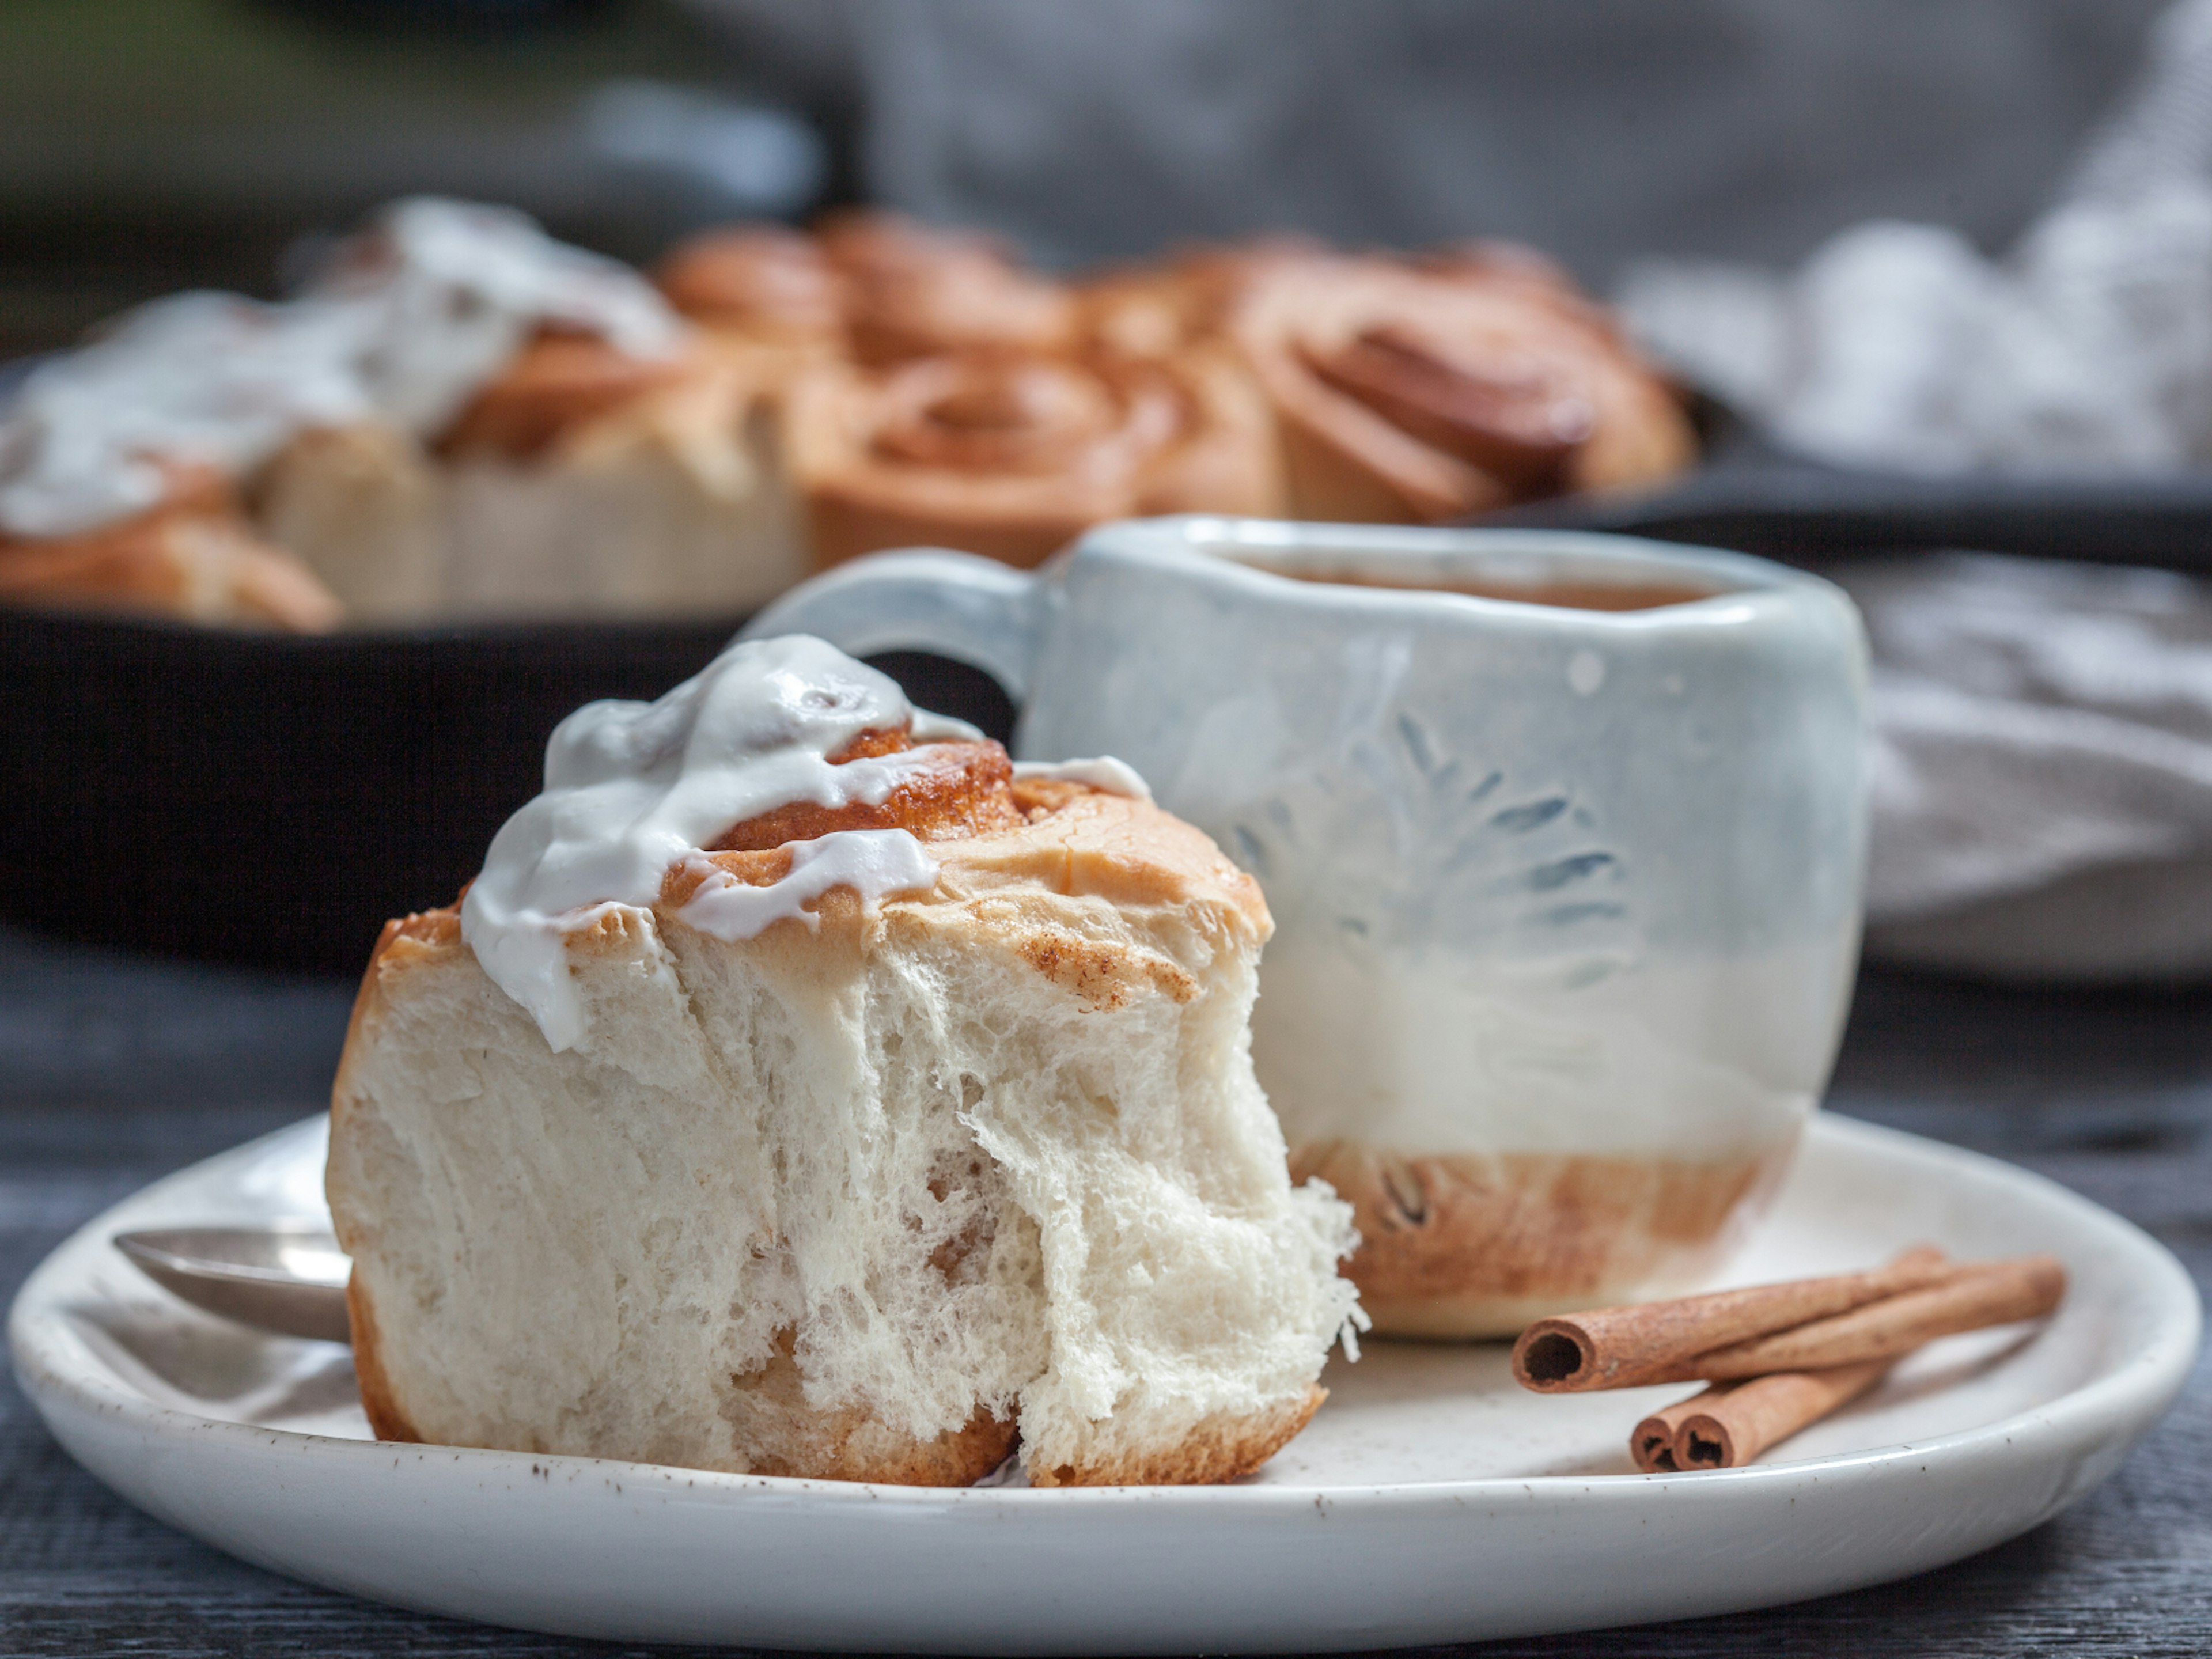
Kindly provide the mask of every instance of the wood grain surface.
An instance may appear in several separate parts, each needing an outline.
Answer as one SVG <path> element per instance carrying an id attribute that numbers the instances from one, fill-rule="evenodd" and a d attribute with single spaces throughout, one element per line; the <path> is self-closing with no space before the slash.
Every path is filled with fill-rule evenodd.
<path id="1" fill-rule="evenodd" d="M 350 985 L 143 961 L 0 931 L 0 1294 L 9 1297 L 37 1261 L 83 1220 L 154 1178 L 317 1109 L 341 1041 Z M 2040 1171 L 2130 1217 L 2179 1252 L 2203 1287 L 2212 1274 L 2212 994 L 2021 993 L 1871 973 L 1863 981 L 1831 1108 L 1999 1155 Z M 2051 1523 L 1982 1556 L 1911 1581 L 1770 1612 L 1467 1650 L 1489 1656 L 2193 1656 L 2212 1653 L 2212 1369 L 2201 1358 L 2184 1401 L 2111 1481 Z M 276 1656 L 614 1654 L 627 1651 L 404 1613 L 289 1582 L 231 1560 L 136 1512 L 76 1468 L 49 1439 L 9 1379 L 0 1379 L 0 1653 L 9 1655 Z"/>

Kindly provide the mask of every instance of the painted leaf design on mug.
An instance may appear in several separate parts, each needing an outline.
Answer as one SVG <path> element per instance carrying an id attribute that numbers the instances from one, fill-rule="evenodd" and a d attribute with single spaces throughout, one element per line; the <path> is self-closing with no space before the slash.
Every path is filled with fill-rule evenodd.
<path id="1" fill-rule="evenodd" d="M 1225 850 L 1265 884 L 1279 921 L 1311 912 L 1351 951 L 1382 951 L 1448 942 L 1459 950 L 1540 957 L 1569 981 L 1585 982 L 1618 968 L 1632 948 L 1632 876 L 1625 857 L 1608 843 L 1592 809 L 1557 776 L 1515 776 L 1477 755 L 1455 753 L 1436 726 L 1401 702 L 1410 642 L 1387 635 L 1352 641 L 1343 654 L 1339 720 L 1328 742 L 1301 759 L 1280 756 L 1262 793 L 1231 803 L 1209 825 Z"/>

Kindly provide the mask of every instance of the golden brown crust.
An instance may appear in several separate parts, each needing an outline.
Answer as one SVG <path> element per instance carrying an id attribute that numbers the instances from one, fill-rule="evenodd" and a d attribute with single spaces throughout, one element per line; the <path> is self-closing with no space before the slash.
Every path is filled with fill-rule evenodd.
<path id="1" fill-rule="evenodd" d="M 1053 894 L 1102 898 L 1117 906 L 1212 904 L 1238 916 L 1263 940 L 1273 930 L 1272 920 L 1256 881 L 1224 856 L 1206 835 L 1147 801 L 1111 793 L 1072 780 L 1032 777 L 1011 781 L 983 796 L 972 818 L 957 819 L 923 787 L 916 799 L 917 819 L 934 817 L 931 852 L 941 867 L 939 897 L 963 902 L 975 895 L 1017 884 L 1033 884 Z M 398 968 L 410 950 L 457 948 L 461 943 L 459 897 L 451 905 L 387 921 L 368 965 L 353 1017 L 358 1024 L 384 970 Z M 790 872 L 789 836 L 772 845 L 713 851 L 707 861 L 750 885 L 769 885 Z M 999 744 L 920 744 L 955 751 L 963 787 L 978 771 L 988 778 L 1007 763 Z M 664 910 L 680 909 L 704 877 L 693 864 L 671 869 L 659 901 Z M 829 904 L 850 890 L 833 889 L 822 902 Z M 740 824 L 723 842 L 748 829 Z M 1012 809 L 1001 818 L 998 802 Z"/>
<path id="2" fill-rule="evenodd" d="M 749 1472 L 765 1475 L 925 1486 L 972 1485 L 999 1467 L 1014 1450 L 1018 1430 L 1010 1413 L 1002 1419 L 980 1406 L 965 1425 L 925 1441 L 891 1431 L 857 1407 L 823 1411 L 805 1402 L 791 1331 L 785 1330 L 764 1366 L 732 1378 L 732 1391 L 724 1402 L 723 1414 L 741 1428 L 740 1440 L 751 1443 L 773 1443 L 798 1449 L 792 1456 L 757 1461 Z"/>
<path id="3" fill-rule="evenodd" d="M 1243 1418 L 1224 1413 L 1206 1419 L 1178 1444 L 1105 1455 L 1090 1462 L 1029 1470 L 1030 1484 L 1038 1487 L 1219 1484 L 1252 1474 L 1304 1427 L 1326 1398 L 1328 1391 L 1316 1385 L 1303 1397 Z"/>
<path id="4" fill-rule="evenodd" d="M 1322 1178 L 1353 1206 L 1361 1243 L 1344 1271 L 1360 1289 L 1362 1303 L 1382 1334 L 1472 1336 L 1510 1334 L 1541 1312 L 1596 1305 L 1654 1279 L 1680 1279 L 1714 1256 L 1731 1240 L 1731 1225 L 1757 1206 L 1746 1201 L 1778 1178 L 1790 1157 L 1790 1144 L 1709 1162 L 1648 1157 L 1522 1153 L 1417 1156 L 1390 1153 L 1357 1141 L 1328 1140 L 1296 1146 L 1290 1155 L 1292 1181 Z"/>
<path id="5" fill-rule="evenodd" d="M 1657 482 L 1692 463 L 1696 447 L 1686 417 L 1668 385 L 1629 347 L 1604 313 L 1582 298 L 1547 261 L 1482 246 L 1422 259 L 1286 254 L 1255 264 L 1231 309 L 1227 327 L 1264 388 L 1282 427 L 1294 508 L 1304 517 L 1419 521 L 1449 519 L 1565 489 L 1615 488 Z"/>
<path id="6" fill-rule="evenodd" d="M 351 1333 L 353 1362 L 365 1414 L 377 1439 L 420 1444 L 423 1439 L 399 1407 L 382 1364 L 379 1335 L 370 1297 L 357 1270 L 349 1279 L 346 1296 Z"/>
<path id="7" fill-rule="evenodd" d="M 1017 882 L 1036 884 L 1049 892 L 1073 896 L 1097 896 L 1121 907 L 1212 905 L 1238 916 L 1263 940 L 1272 930 L 1272 921 L 1256 882 L 1227 859 L 1203 832 L 1146 801 L 1060 781 L 1024 780 L 1015 789 L 1036 800 L 1043 790 L 1068 791 L 1049 811 L 1015 830 L 944 843 L 932 850 L 940 866 L 940 889 L 951 892 L 981 891 Z"/>
<path id="8" fill-rule="evenodd" d="M 1221 854 L 1208 836 L 1151 804 L 1066 780 L 1023 779 L 1005 792 L 1015 810 L 1004 824 L 988 828 L 984 813 L 963 826 L 946 825 L 930 842 L 940 874 L 934 893 L 887 901 L 886 912 L 945 902 L 975 904 L 1012 887 L 1028 886 L 1064 896 L 1099 898 L 1120 907 L 1217 907 L 1265 940 L 1273 926 L 1256 882 Z M 1041 973 L 1095 1001 L 1115 1002 L 1118 988 L 1141 981 L 1181 1001 L 1194 994 L 1188 975 L 1161 959 L 1116 951 L 1109 967 L 1096 942 L 994 908 L 997 921 L 1024 929 L 1022 953 Z M 766 886 L 788 875 L 792 860 L 787 842 L 772 847 L 711 853 L 705 861 L 748 885 Z M 659 901 L 664 912 L 678 911 L 706 876 L 696 860 L 670 870 Z M 860 915 L 848 889 L 836 888 L 806 908 L 820 916 L 857 926 Z M 432 914 L 408 919 L 410 929 L 434 927 Z"/>

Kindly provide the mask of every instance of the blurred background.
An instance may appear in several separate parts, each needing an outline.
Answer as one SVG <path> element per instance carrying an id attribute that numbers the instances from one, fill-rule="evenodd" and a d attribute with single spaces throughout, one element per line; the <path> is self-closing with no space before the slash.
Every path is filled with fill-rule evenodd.
<path id="1" fill-rule="evenodd" d="M 1792 264 L 1854 222 L 1884 216 L 1954 225 L 1988 253 L 2004 250 L 2048 201 L 2081 142 L 2136 72 L 2160 0 L 1686 0 L 1664 7 L 1585 0 L 1535 8 L 1491 0 L 1130 0 L 1105 8 L 1071 0 L 14 0 L 0 11 L 0 353 L 50 349 L 129 303 L 190 285 L 276 293 L 295 241 L 337 233 L 389 198 L 423 191 L 515 204 L 563 237 L 638 261 L 701 225 L 866 199 L 1009 234 L 1048 265 L 1149 254 L 1177 240 L 1297 228 L 1345 242 L 1415 246 L 1469 235 L 1514 237 L 1546 249 L 1605 293 L 1633 260 L 1656 255 Z"/>

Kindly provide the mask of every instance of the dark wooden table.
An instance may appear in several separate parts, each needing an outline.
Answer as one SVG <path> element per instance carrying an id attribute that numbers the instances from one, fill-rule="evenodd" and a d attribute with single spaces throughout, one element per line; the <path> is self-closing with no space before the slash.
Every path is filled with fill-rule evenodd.
<path id="1" fill-rule="evenodd" d="M 0 1292 L 9 1297 L 36 1261 L 81 1222 L 152 1178 L 318 1109 L 342 1037 L 349 985 L 137 960 L 0 932 Z M 2203 1286 L 2212 1272 L 2212 996 L 2002 992 L 1872 973 L 1863 980 L 1832 1103 L 1833 1109 L 1992 1152 L 2042 1171 L 2133 1218 L 2179 1252 Z M 1481 1648 L 1485 1656 L 1936 1655 L 2193 1656 L 2212 1653 L 2212 1367 L 2200 1360 L 2182 1403 L 2106 1486 L 2050 1524 L 1984 1555 L 1905 1583 L 1762 1613 Z M 405 1613 L 289 1582 L 231 1560 L 137 1513 L 76 1468 L 46 1435 L 11 1381 L 0 1381 L 0 1653 L 170 1656 L 612 1653 L 619 1650 Z"/>

